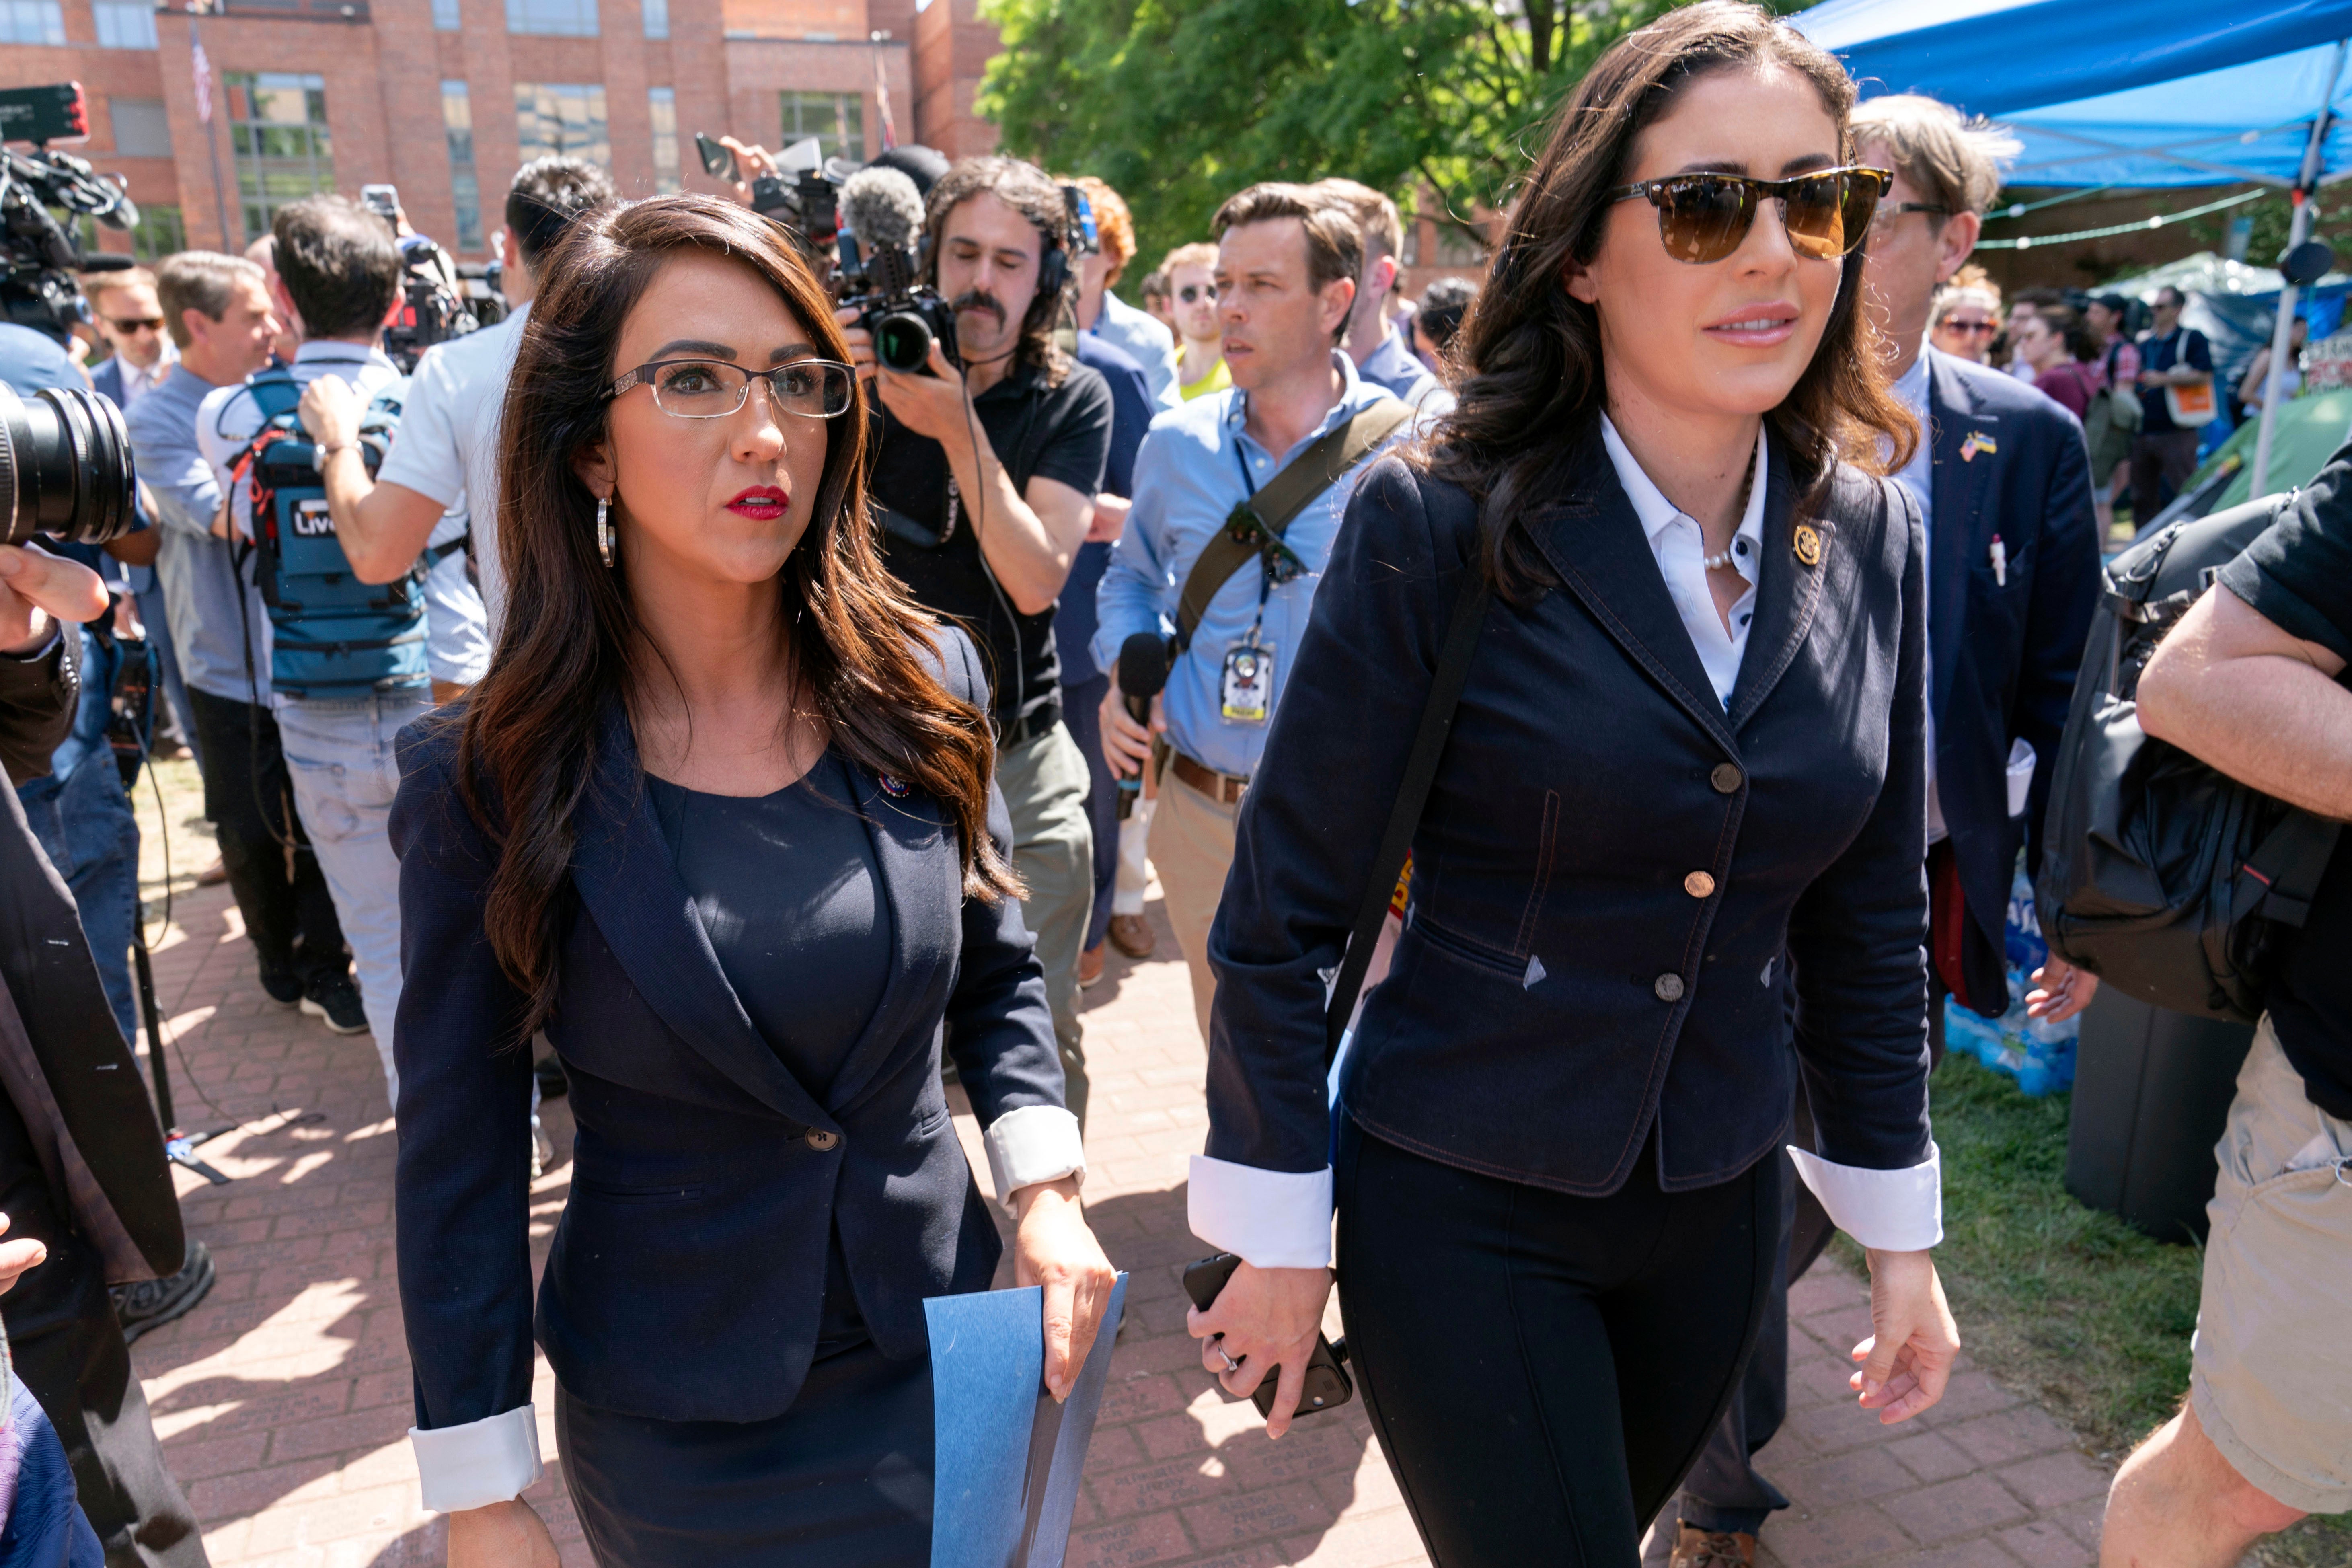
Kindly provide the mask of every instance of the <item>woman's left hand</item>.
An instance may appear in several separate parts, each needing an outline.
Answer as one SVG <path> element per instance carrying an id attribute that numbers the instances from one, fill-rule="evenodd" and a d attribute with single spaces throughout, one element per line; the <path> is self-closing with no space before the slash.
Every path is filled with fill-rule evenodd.
<path id="1" fill-rule="evenodd" d="M 1044 1378 L 1056 1402 L 1068 1397 L 1099 1329 L 1117 1275 L 1085 1221 L 1075 1176 L 1021 1188 L 1013 1194 L 1017 1216 L 1016 1285 L 1043 1287 Z"/>
<path id="2" fill-rule="evenodd" d="M 1864 1364 L 1850 1379 L 1864 1408 L 1879 1410 L 1881 1423 L 1893 1426 L 1932 1407 L 1942 1396 L 1959 1347 L 1958 1331 L 1928 1251 L 1887 1252 L 1873 1249 L 1867 1254 L 1872 1280 L 1873 1336 L 1853 1348 L 1853 1359 Z"/>

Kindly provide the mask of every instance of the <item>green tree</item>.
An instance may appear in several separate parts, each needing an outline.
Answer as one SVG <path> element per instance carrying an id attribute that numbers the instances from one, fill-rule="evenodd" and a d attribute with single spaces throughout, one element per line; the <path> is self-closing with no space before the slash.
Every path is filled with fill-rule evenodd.
<path id="1" fill-rule="evenodd" d="M 1223 198 L 1255 181 L 1345 174 L 1393 195 L 1410 210 L 1422 188 L 1436 193 L 1441 220 L 1466 221 L 1501 207 L 1535 153 L 1548 114 L 1611 42 L 1685 0 L 984 0 L 984 14 L 1001 28 L 1005 49 L 988 68 L 979 110 L 1000 126 L 1006 148 L 1058 172 L 1097 174 L 1123 193 L 1135 214 L 1144 266 L 1175 244 L 1202 237 Z"/>

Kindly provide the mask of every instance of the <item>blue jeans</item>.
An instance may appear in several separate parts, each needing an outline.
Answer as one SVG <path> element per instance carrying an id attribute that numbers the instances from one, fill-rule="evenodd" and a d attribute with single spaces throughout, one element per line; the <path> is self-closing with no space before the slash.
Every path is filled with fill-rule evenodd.
<path id="1" fill-rule="evenodd" d="M 1100 674 L 1086 681 L 1062 687 L 1065 723 L 1087 763 L 1090 784 L 1087 810 L 1094 834 L 1094 900 L 1082 951 L 1092 951 L 1106 941 L 1118 868 L 1119 834 L 1118 778 L 1110 771 L 1100 742 L 1100 705 L 1109 689 L 1110 677 Z"/>
<path id="2" fill-rule="evenodd" d="M 397 1083 L 393 1053 L 394 1027 L 401 985 L 398 862 L 388 841 L 388 818 L 399 781 L 394 744 L 401 729 L 431 710 L 430 695 L 421 691 L 375 694 L 352 700 L 285 702 L 275 713 L 297 810 L 331 896 L 343 935 L 352 951 L 362 1000 L 383 1068 L 390 1104 L 397 1105 Z"/>
<path id="3" fill-rule="evenodd" d="M 136 1041 L 138 1016 L 128 956 L 139 916 L 138 871 L 140 837 L 131 805 L 104 732 L 117 655 L 83 629 L 79 662 L 83 689 L 74 728 L 53 756 L 56 771 L 27 782 L 17 790 L 29 825 L 40 846 L 71 892 L 107 998 L 126 1042 Z"/>
<path id="4" fill-rule="evenodd" d="M 200 770 L 203 764 L 197 748 L 195 721 L 169 626 L 163 593 L 159 583 L 137 593 L 138 614 L 144 627 L 153 663 L 156 717 L 168 710 Z"/>

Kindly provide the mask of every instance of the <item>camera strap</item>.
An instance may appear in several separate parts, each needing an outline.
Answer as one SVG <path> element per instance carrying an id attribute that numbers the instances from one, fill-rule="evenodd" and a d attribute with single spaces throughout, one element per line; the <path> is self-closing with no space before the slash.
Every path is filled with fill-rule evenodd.
<path id="1" fill-rule="evenodd" d="M 1381 398 L 1319 437 L 1239 508 L 1254 513 L 1267 533 L 1279 540 L 1300 511 L 1412 418 L 1413 410 L 1399 399 Z M 1182 589 L 1176 616 L 1175 654 L 1180 657 L 1188 649 L 1202 616 L 1217 593 L 1245 563 L 1261 558 L 1260 547 L 1229 527 L 1219 531 L 1196 559 Z"/>

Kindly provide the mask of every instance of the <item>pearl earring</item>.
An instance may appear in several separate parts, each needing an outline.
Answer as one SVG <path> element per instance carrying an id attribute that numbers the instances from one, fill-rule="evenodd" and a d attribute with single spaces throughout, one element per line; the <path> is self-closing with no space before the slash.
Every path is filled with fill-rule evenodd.
<path id="1" fill-rule="evenodd" d="M 603 563 L 608 570 L 614 567 L 615 560 L 615 536 L 609 521 L 610 498 L 601 496 L 597 501 L 596 522 L 596 536 L 598 548 Z"/>

